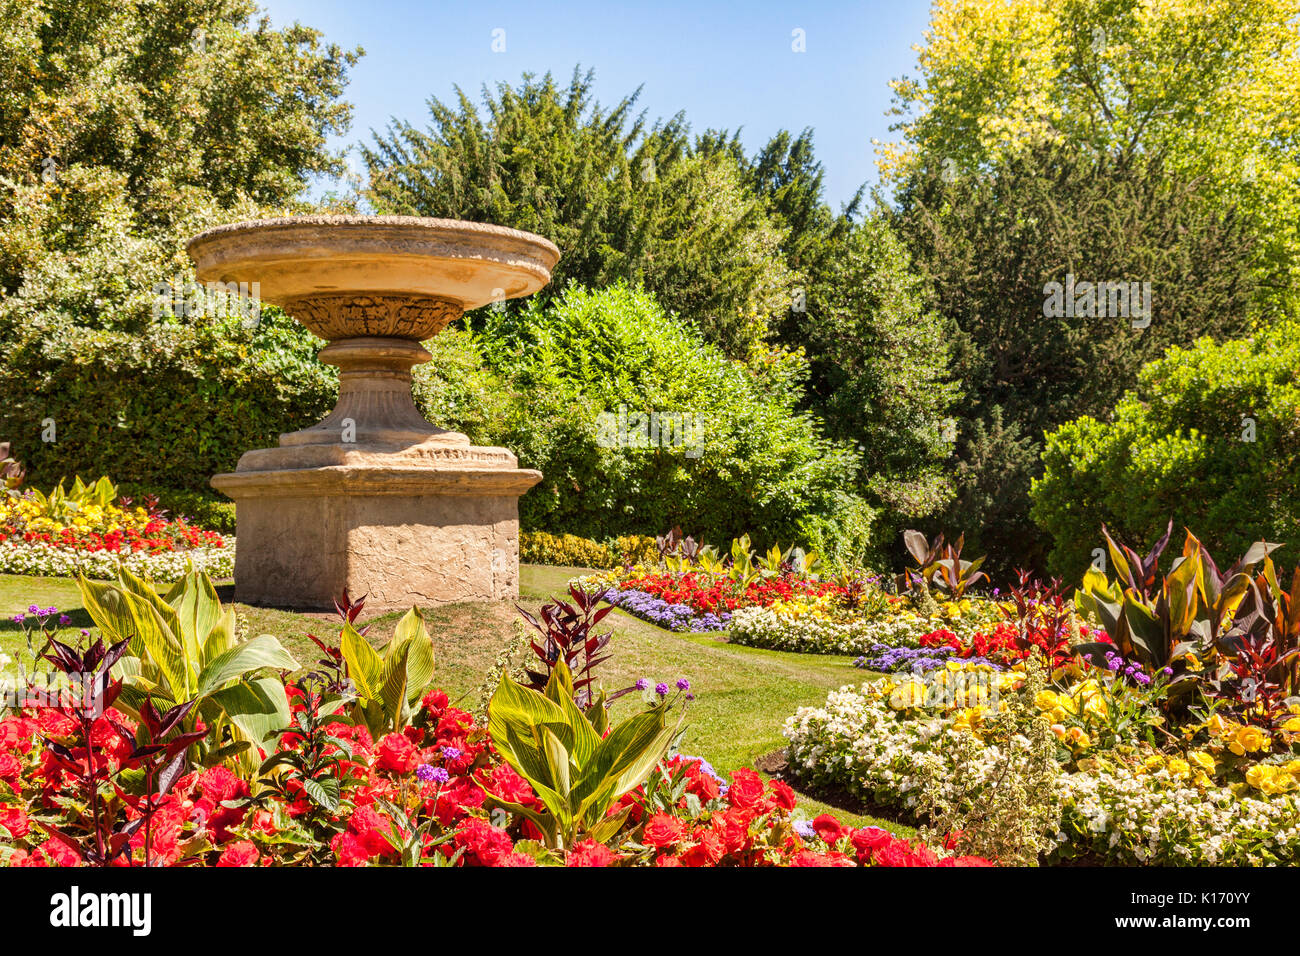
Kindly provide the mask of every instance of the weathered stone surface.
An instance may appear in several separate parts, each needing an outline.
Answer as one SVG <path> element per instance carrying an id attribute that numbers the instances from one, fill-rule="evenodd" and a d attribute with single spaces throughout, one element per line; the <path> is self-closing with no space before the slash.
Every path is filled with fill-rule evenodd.
<path id="1" fill-rule="evenodd" d="M 375 611 L 468 600 L 497 600 L 518 595 L 518 497 L 542 479 L 540 472 L 522 469 L 508 449 L 472 446 L 465 435 L 436 427 L 422 418 L 410 395 L 410 368 L 431 357 L 416 341 L 434 334 L 464 311 L 498 299 L 529 294 L 547 283 L 559 251 L 541 237 L 492 225 L 402 217 L 312 217 L 220 226 L 193 239 L 188 247 L 202 281 L 259 283 L 262 299 L 281 305 L 330 344 L 320 354 L 321 360 L 340 367 L 340 398 L 334 410 L 319 425 L 281 436 L 279 447 L 245 452 L 234 473 L 215 476 L 211 484 L 237 501 L 236 600 L 249 604 L 329 611 L 345 589 Z"/>
<path id="2" fill-rule="evenodd" d="M 237 512 L 236 600 L 243 603 L 329 611 L 345 585 L 353 597 L 367 596 L 367 608 L 379 612 L 458 601 L 507 599 L 518 596 L 518 542 L 517 495 L 373 495 L 342 493 L 326 496 L 311 488 L 298 495 L 262 496 L 254 483 L 239 488 Z"/>

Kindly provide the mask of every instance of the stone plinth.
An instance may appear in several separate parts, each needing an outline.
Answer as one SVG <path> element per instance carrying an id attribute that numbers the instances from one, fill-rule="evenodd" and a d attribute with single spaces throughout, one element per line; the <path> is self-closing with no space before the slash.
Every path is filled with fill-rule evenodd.
<path id="1" fill-rule="evenodd" d="M 541 478 L 540 472 L 517 469 L 515 457 L 506 450 L 434 440 L 395 453 L 374 445 L 290 446 L 247 453 L 235 473 L 215 476 L 211 484 L 237 502 L 236 600 L 249 604 L 329 611 L 346 586 L 352 597 L 367 596 L 367 608 L 382 611 L 468 600 L 500 600 L 518 596 L 518 498 Z"/>
<path id="2" fill-rule="evenodd" d="M 194 238 L 187 248 L 203 281 L 256 284 L 261 299 L 280 305 L 329 344 L 319 358 L 340 368 L 340 395 L 335 409 L 319 424 L 280 437 L 279 447 L 245 452 L 233 473 L 214 476 L 212 485 L 236 501 L 236 600 L 248 604 L 330 611 L 346 589 L 354 599 L 366 595 L 368 608 L 380 612 L 455 601 L 504 599 L 518 596 L 518 498 L 541 479 L 541 472 L 519 469 L 516 457 L 504 448 L 472 446 L 466 436 L 426 422 L 412 401 L 410 368 L 432 357 L 420 344 L 466 311 L 496 300 L 530 294 L 547 283 L 559 251 L 541 237 L 492 225 L 400 217 L 312 217 L 221 226 Z"/>

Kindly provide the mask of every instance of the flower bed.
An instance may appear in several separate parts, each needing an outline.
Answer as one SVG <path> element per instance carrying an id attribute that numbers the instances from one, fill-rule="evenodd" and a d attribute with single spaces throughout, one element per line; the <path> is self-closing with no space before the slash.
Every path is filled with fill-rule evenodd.
<path id="1" fill-rule="evenodd" d="M 110 551 L 84 552 L 43 544 L 8 541 L 0 544 L 0 573 L 55 577 L 72 577 L 79 574 L 96 579 L 112 579 L 122 567 L 135 574 L 162 582 L 173 582 L 183 577 L 189 565 L 217 580 L 228 579 L 233 576 L 235 556 L 235 539 L 225 539 L 221 547 L 206 548 L 158 553 L 132 552 L 123 553 Z"/>
<path id="2" fill-rule="evenodd" d="M 604 592 L 602 599 L 611 604 L 639 618 L 669 630 L 680 632 L 705 632 L 726 630 L 730 625 L 732 615 L 730 611 L 697 613 L 690 605 L 683 603 L 671 603 L 649 593 L 633 589 L 623 590 L 611 588 Z"/>
<path id="3" fill-rule="evenodd" d="M 168 518 L 151 498 L 136 507 L 127 499 L 116 500 L 116 488 L 105 478 L 90 486 L 77 479 L 70 491 L 64 491 L 62 484 L 47 496 L 34 490 L 0 497 L 0 573 L 68 577 L 80 573 L 93 578 L 113 578 L 120 567 L 164 582 L 182 578 L 189 563 L 219 579 L 233 574 L 233 542 L 182 519 Z"/>
<path id="4" fill-rule="evenodd" d="M 1035 705 L 1054 725 L 1061 751 L 1052 787 L 1054 822 L 1044 835 L 1049 845 L 1047 862 L 1081 856 L 1116 864 L 1197 865 L 1253 865 L 1300 862 L 1300 760 L 1272 756 L 1263 762 L 1249 758 L 1249 746 L 1258 754 L 1269 748 L 1240 725 L 1219 725 L 1199 749 L 1189 742 L 1174 754 L 1152 748 L 1137 733 L 1107 748 L 1095 747 L 1109 716 L 1120 708 L 1114 696 L 1099 690 L 1096 681 L 1081 680 L 1068 691 L 1039 693 Z M 886 679 L 832 692 L 822 707 L 801 709 L 786 723 L 790 765 L 801 778 L 816 785 L 842 787 L 876 803 L 915 812 L 928 786 L 950 798 L 959 796 L 953 782 L 960 773 L 976 782 L 959 797 L 977 802 L 993 785 L 1003 752 L 998 745 L 982 746 L 975 760 L 955 761 L 961 734 L 978 736 L 989 707 L 970 699 L 936 700 L 932 683 Z M 1299 716 L 1277 742 L 1291 748 L 1300 737 Z M 1017 673 L 998 674 L 996 681 L 1016 681 Z"/>
<path id="5" fill-rule="evenodd" d="M 936 633 L 940 626 L 955 629 L 944 633 L 961 634 L 968 643 L 976 641 L 987 622 L 999 612 L 993 602 L 977 599 L 943 603 L 930 616 L 917 613 L 905 597 L 878 601 L 869 607 L 846 607 L 839 595 L 831 594 L 815 598 L 773 602 L 769 607 L 744 609 L 733 614 L 731 641 L 753 646 L 807 653 L 867 655 L 877 646 L 916 648 L 926 636 Z"/>
<path id="6" fill-rule="evenodd" d="M 634 567 L 576 578 L 571 583 L 590 591 L 601 593 L 605 600 L 640 618 L 671 630 L 696 632 L 726 630 L 734 613 L 741 608 L 766 607 L 778 602 L 831 599 L 838 589 L 837 585 L 790 571 L 747 582 L 735 579 L 726 574 L 697 571 L 671 571 L 639 565 Z"/>
<path id="7" fill-rule="evenodd" d="M 307 673 L 269 636 L 235 644 L 233 619 L 200 575 L 192 574 L 170 596 L 170 611 L 147 583 L 128 578 L 89 593 L 87 608 L 101 633 L 77 648 L 52 640 L 47 613 L 26 625 L 29 646 L 46 646 L 57 677 L 85 680 L 94 696 L 63 694 L 68 685 L 23 686 L 20 709 L 0 718 L 0 865 L 17 866 L 540 866 L 987 866 L 987 861 L 900 839 L 881 829 L 848 827 L 830 815 L 801 820 L 794 790 L 745 768 L 720 776 L 702 759 L 671 752 L 692 696 L 689 681 L 638 681 L 643 707 L 622 723 L 611 727 L 605 696 L 590 690 L 590 669 L 602 656 L 587 644 L 601 613 L 580 591 L 575 608 L 556 602 L 528 620 L 546 634 L 572 637 L 557 658 L 540 649 L 535 664 L 551 668 L 540 689 L 492 674 L 484 685 L 495 686 L 483 724 L 431 686 L 432 641 L 417 610 L 402 618 L 388 644 L 375 649 L 354 626 L 363 601 L 342 607 L 339 645 L 315 639 L 324 656 Z M 154 647 L 178 647 L 199 678 L 200 696 L 176 705 L 172 655 L 152 656 Z M 265 735 L 243 710 L 254 684 L 263 702 L 284 702 L 283 729 Z M 121 607 L 157 610 L 157 642 L 132 642 Z M 591 792 L 576 815 L 554 787 L 571 785 Z M 400 666 L 415 685 L 393 699 L 391 672 Z M 533 731 L 539 722 L 549 729 L 544 742 Z"/>
<path id="8" fill-rule="evenodd" d="M 365 728 L 337 721 L 324 728 L 347 752 L 335 776 L 345 798 L 336 813 L 322 813 L 299 785 L 283 795 L 254 794 L 248 781 L 224 766 L 186 773 L 155 808 L 149 830 L 135 828 L 118 866 L 143 865 L 147 835 L 152 865 L 272 866 L 321 864 L 342 866 L 399 865 L 406 849 L 418 865 L 510 866 L 964 866 L 988 864 L 976 858 L 960 858 L 909 842 L 877 828 L 852 828 L 825 814 L 808 823 L 795 819 L 797 800 L 789 786 L 743 769 L 721 778 L 701 759 L 677 755 L 664 762 L 656 778 L 662 792 L 652 796 L 640 787 L 619 804 L 628 810 L 627 825 L 612 844 L 584 840 L 560 855 L 543 853 L 527 820 L 496 824 L 487 804 L 494 798 L 528 809 L 541 805 L 527 782 L 499 760 L 469 714 L 449 705 L 445 693 L 433 690 L 423 698 L 420 720 L 405 732 L 373 740 Z M 54 710 L 6 717 L 0 728 L 0 862 L 9 866 L 80 866 L 85 862 L 68 839 L 48 835 L 38 823 L 57 824 L 63 833 L 76 833 L 76 825 L 55 798 L 71 781 L 40 743 L 42 737 L 67 744 L 74 737 L 72 722 Z M 94 724 L 93 739 L 111 767 L 129 765 L 136 722 L 112 708 Z M 140 801 L 124 800 L 119 808 L 125 820 L 140 820 Z M 680 789 L 679 801 L 663 807 L 664 789 Z M 303 740 L 290 738 L 283 752 L 300 754 Z M 303 712 L 299 696 L 293 711 Z"/>

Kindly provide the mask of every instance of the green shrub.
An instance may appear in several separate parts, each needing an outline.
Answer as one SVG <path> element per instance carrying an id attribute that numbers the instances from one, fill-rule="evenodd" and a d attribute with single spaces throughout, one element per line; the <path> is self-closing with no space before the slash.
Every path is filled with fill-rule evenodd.
<path id="1" fill-rule="evenodd" d="M 1210 551 L 1231 560 L 1259 538 L 1286 543 L 1281 563 L 1294 562 L 1300 542 L 1300 380 L 1300 322 L 1287 321 L 1257 332 L 1252 338 L 1216 343 L 1206 337 L 1190 348 L 1176 348 L 1141 370 L 1138 387 L 1121 398 L 1109 424 L 1085 415 L 1047 435 L 1043 477 L 1034 482 L 1032 517 L 1056 539 L 1049 561 L 1054 571 L 1072 580 L 1091 562 L 1103 521 L 1120 539 L 1149 544 L 1162 534 L 1169 519 L 1194 530 Z"/>
<path id="2" fill-rule="evenodd" d="M 45 485 L 74 474 L 107 474 L 148 491 L 166 489 L 213 494 L 208 483 L 213 474 L 233 470 L 244 450 L 275 445 L 280 433 L 307 426 L 325 415 L 337 395 L 337 372 L 315 360 L 320 343 L 281 313 L 267 307 L 256 330 L 238 323 L 156 324 L 139 333 L 93 330 L 50 319 L 25 328 L 0 371 L 0 392 L 7 397 L 0 410 L 0 434 L 11 436 L 16 453 L 25 460 L 33 479 Z"/>
<path id="3" fill-rule="evenodd" d="M 522 466 L 541 469 L 545 479 L 521 500 L 521 522 L 530 529 L 572 533 L 597 540 L 647 529 L 689 528 L 698 539 L 726 542 L 750 530 L 760 548 L 779 540 L 809 540 L 805 526 L 815 522 L 822 541 L 832 541 L 861 517 L 861 500 L 853 496 L 858 462 L 851 448 L 824 438 L 818 420 L 797 410 L 807 365 L 796 355 L 764 352 L 746 363 L 730 360 L 685 324 L 662 310 L 648 293 L 618 286 L 598 292 L 572 288 L 547 306 L 532 302 L 520 312 L 488 313 L 473 346 L 497 377 L 491 402 L 474 399 L 464 417 L 493 442 L 514 450 Z M 609 447 L 611 427 L 618 416 L 652 412 L 689 412 L 702 430 L 682 447 Z M 447 396 L 456 390 L 454 380 L 441 385 L 422 384 L 423 396 Z M 459 428 L 458 412 L 448 409 L 447 421 Z"/>

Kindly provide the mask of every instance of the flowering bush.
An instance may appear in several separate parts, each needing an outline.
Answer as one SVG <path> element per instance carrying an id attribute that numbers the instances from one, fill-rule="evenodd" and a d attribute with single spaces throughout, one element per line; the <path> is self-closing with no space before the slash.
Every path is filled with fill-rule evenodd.
<path id="1" fill-rule="evenodd" d="M 125 498 L 115 503 L 116 489 L 106 477 L 88 486 L 78 478 L 68 492 L 60 485 L 47 496 L 33 489 L 19 495 L 0 496 L 0 572 L 52 576 L 72 576 L 79 572 L 98 578 L 114 577 L 120 567 L 161 580 L 174 580 L 183 575 L 187 560 L 217 577 L 228 577 L 233 570 L 233 550 L 218 533 L 200 528 L 185 520 L 168 518 L 151 498 L 138 507 Z"/>

